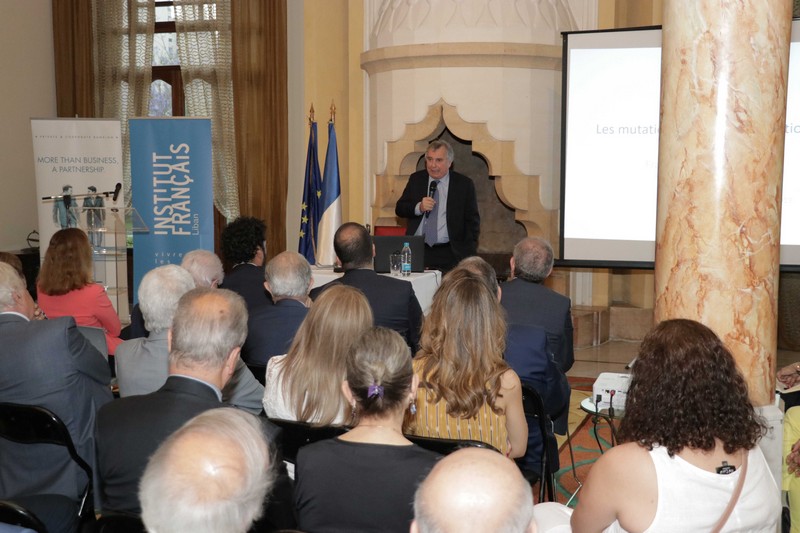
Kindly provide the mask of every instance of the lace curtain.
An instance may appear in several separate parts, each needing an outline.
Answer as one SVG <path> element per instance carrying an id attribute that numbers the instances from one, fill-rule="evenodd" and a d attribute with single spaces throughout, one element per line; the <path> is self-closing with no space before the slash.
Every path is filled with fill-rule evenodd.
<path id="1" fill-rule="evenodd" d="M 212 2 L 205 0 L 174 0 L 178 51 L 185 94 L 187 116 L 211 117 L 213 154 L 214 200 L 218 211 L 230 221 L 239 215 L 239 206 L 234 118 L 233 90 L 231 72 L 231 11 L 230 0 L 219 0 Z"/>
<path id="2" fill-rule="evenodd" d="M 94 0 L 93 5 L 93 16 L 95 71 L 95 94 L 96 116 L 106 118 L 116 118 L 121 119 L 123 164 L 123 181 L 126 201 L 130 206 L 131 190 L 129 135 L 127 119 L 133 117 L 146 117 L 148 113 L 152 73 L 153 39 L 155 24 L 155 0 L 134 0 L 122 1 Z"/>

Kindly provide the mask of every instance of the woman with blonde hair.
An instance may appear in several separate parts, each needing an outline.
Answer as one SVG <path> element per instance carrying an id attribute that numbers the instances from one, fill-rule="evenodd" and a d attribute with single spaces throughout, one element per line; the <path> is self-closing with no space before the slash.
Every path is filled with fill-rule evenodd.
<path id="1" fill-rule="evenodd" d="M 58 231 L 52 236 L 39 273 L 37 284 L 39 305 L 49 318 L 55 318 L 65 316 L 72 316 L 78 326 L 98 327 L 104 329 L 109 354 L 114 355 L 117 346 L 123 341 L 119 338 L 121 327 L 120 320 L 103 286 L 94 282 L 92 264 L 92 247 L 85 232 L 77 228 L 69 228 Z"/>
<path id="2" fill-rule="evenodd" d="M 352 421 L 350 410 L 340 386 L 345 377 L 345 361 L 354 341 L 373 324 L 373 315 L 367 299 L 360 290 L 344 285 L 337 285 L 326 290 L 317 298 L 297 332 L 287 354 L 270 358 L 266 369 L 263 405 L 268 417 L 309 422 L 318 425 L 341 425 Z"/>
<path id="3" fill-rule="evenodd" d="M 416 435 L 454 439 L 479 440 L 490 444 L 511 458 L 522 457 L 526 452 L 528 430 L 522 406 L 521 384 L 518 375 L 503 361 L 506 333 L 505 319 L 496 295 L 492 293 L 478 276 L 464 269 L 456 269 L 447 276 L 434 296 L 430 312 L 422 327 L 421 347 L 414 361 L 414 371 L 420 382 L 417 394 L 416 413 L 407 424 L 408 431 Z"/>

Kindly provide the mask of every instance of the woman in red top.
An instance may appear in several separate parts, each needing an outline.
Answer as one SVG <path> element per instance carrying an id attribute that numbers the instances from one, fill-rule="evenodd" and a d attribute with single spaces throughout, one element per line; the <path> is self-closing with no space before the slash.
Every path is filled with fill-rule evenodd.
<path id="1" fill-rule="evenodd" d="M 39 275 L 37 284 L 39 305 L 48 317 L 73 316 L 78 326 L 90 326 L 104 328 L 109 354 L 114 355 L 117 346 L 123 341 L 119 338 L 121 328 L 121 324 L 118 316 L 102 285 L 94 283 L 92 268 L 92 247 L 85 232 L 77 228 L 70 228 L 57 231 L 51 238 Z"/>

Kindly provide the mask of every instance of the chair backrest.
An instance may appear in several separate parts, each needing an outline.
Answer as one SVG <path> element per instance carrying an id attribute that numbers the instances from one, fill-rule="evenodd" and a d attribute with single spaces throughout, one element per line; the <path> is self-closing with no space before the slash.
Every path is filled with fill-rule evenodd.
<path id="1" fill-rule="evenodd" d="M 81 497 L 80 515 L 84 516 L 85 511 L 91 510 L 93 515 L 92 488 L 92 468 L 77 452 L 67 428 L 57 415 L 42 407 L 9 403 L 0 403 L 0 437 L 22 444 L 53 444 L 65 447 L 73 461 L 85 472 L 88 480 L 87 485 Z"/>
<path id="2" fill-rule="evenodd" d="M 0 523 L 12 525 L 30 529 L 38 533 L 47 533 L 47 530 L 43 523 L 34 515 L 26 509 L 15 503 L 8 501 L 0 501 Z"/>
<path id="3" fill-rule="evenodd" d="M 554 501 L 554 487 L 553 479 L 554 473 L 550 471 L 549 462 L 550 458 L 549 456 L 547 439 L 552 435 L 552 428 L 548 428 L 552 423 L 545 411 L 543 400 L 537 391 L 531 387 L 523 383 L 521 386 L 523 405 L 523 410 L 526 418 L 536 419 L 539 431 L 542 437 L 541 468 L 541 472 L 539 472 L 540 486 L 540 502 L 545 501 L 545 492 L 549 495 L 550 501 Z"/>
<path id="4" fill-rule="evenodd" d="M 489 449 L 501 453 L 495 447 L 485 442 L 474 440 L 466 440 L 452 439 L 433 437 L 428 437 L 406 434 L 404 436 L 413 443 L 432 452 L 442 455 L 447 455 L 462 448 L 472 447 Z"/>
<path id="5" fill-rule="evenodd" d="M 97 520 L 95 532 L 98 533 L 146 533 L 146 529 L 140 517 L 135 516 L 121 515 L 104 515 Z"/>
<path id="6" fill-rule="evenodd" d="M 300 448 L 311 443 L 336 437 L 345 433 L 348 428 L 341 426 L 314 426 L 305 422 L 292 421 L 280 419 L 269 418 L 270 421 L 282 429 L 280 437 L 280 447 L 284 460 L 291 463 L 296 463 L 297 454 Z"/>

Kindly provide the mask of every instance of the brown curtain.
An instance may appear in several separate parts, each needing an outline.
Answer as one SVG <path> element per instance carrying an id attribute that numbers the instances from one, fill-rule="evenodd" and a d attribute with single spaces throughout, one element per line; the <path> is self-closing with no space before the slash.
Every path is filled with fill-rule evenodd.
<path id="1" fill-rule="evenodd" d="M 94 117 L 94 81 L 92 51 L 92 0 L 52 0 L 57 113 L 58 117 Z"/>
<path id="2" fill-rule="evenodd" d="M 265 220 L 267 227 L 267 254 L 269 259 L 286 249 L 286 207 L 288 183 L 288 121 L 286 0 L 265 1 L 261 0 L 234 0 L 232 4 L 232 40 L 234 105 L 240 208 L 242 216 L 253 216 Z"/>

